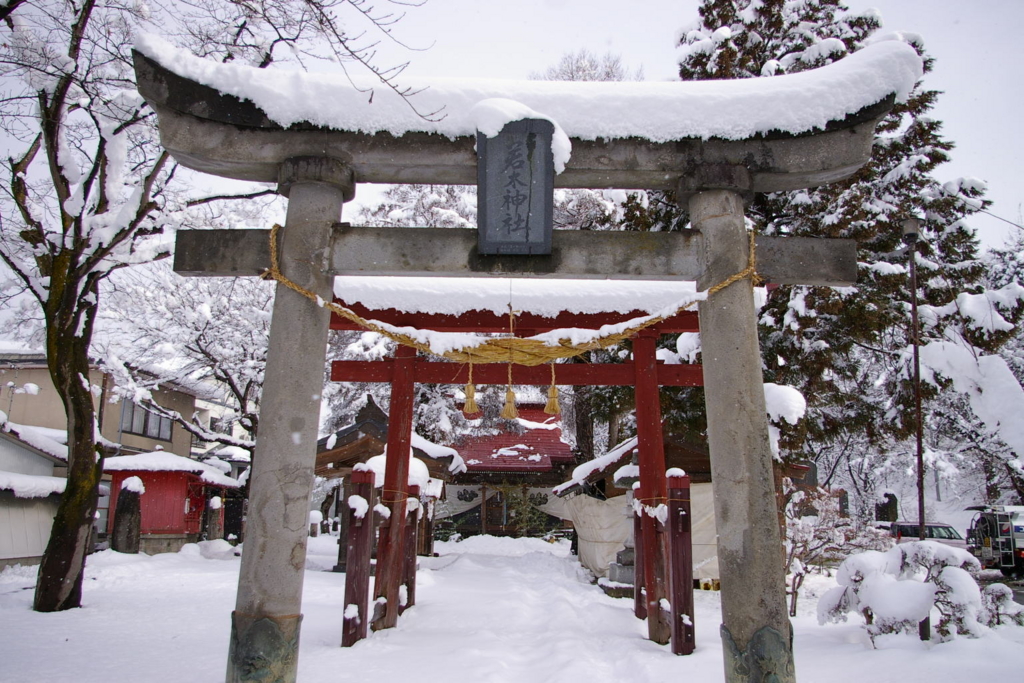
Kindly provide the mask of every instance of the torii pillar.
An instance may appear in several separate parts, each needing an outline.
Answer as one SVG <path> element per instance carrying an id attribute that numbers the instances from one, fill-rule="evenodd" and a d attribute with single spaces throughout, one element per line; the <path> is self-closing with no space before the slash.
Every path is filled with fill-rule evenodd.
<path id="1" fill-rule="evenodd" d="M 717 530 L 723 621 L 721 628 L 726 683 L 773 681 L 795 683 L 791 628 L 785 603 L 785 575 L 780 553 L 782 541 L 778 524 L 766 521 L 776 519 L 774 482 L 752 280 L 745 277 L 716 292 L 699 304 L 699 315 L 710 455 Z M 711 190 L 694 193 L 689 200 L 691 223 L 703 234 L 703 273 L 697 288 L 705 290 L 746 269 L 751 245 L 744 221 L 744 198 L 737 190 Z"/>
<path id="2" fill-rule="evenodd" d="M 278 285 L 275 296 L 261 406 L 261 431 L 255 450 L 250 478 L 249 511 L 235 607 L 231 617 L 231 632 L 226 680 L 230 683 L 257 680 L 296 681 L 303 581 L 318 424 L 330 313 L 311 299 Z M 279 169 L 279 192 L 288 198 L 286 224 L 279 238 L 279 264 L 284 275 L 329 302 L 334 278 L 325 269 L 331 246 L 332 227 L 340 218 L 343 203 L 354 197 L 353 173 L 347 165 L 330 157 L 301 157 L 284 160 Z"/>

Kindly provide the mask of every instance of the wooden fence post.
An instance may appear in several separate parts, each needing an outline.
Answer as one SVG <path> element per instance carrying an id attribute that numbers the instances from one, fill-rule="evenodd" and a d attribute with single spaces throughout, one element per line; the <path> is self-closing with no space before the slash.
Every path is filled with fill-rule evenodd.
<path id="1" fill-rule="evenodd" d="M 357 510 L 351 510 L 349 515 L 345 588 L 345 610 L 343 624 L 342 647 L 349 647 L 367 636 L 371 616 L 368 612 L 369 594 L 370 561 L 374 537 L 374 508 L 376 504 L 376 492 L 373 472 L 368 469 L 354 469 L 350 477 L 351 496 L 361 496 L 368 507 L 360 517 Z M 340 503 L 348 508 L 349 496 Z"/>
<path id="2" fill-rule="evenodd" d="M 637 571 L 636 578 L 644 583 L 649 639 L 665 645 L 670 642 L 671 628 L 661 607 L 661 600 L 667 597 L 667 575 L 665 557 L 665 535 L 660 530 L 659 522 L 652 514 L 659 514 L 667 496 L 664 451 L 657 372 L 656 344 L 658 332 L 644 329 L 633 340 L 633 352 L 636 376 L 635 395 L 639 458 L 640 488 L 634 494 L 641 505 L 640 524 L 642 528 L 641 542 L 635 545 L 638 558 L 643 554 L 642 571 Z"/>
<path id="3" fill-rule="evenodd" d="M 668 538 L 671 616 L 671 644 L 673 654 L 688 655 L 694 651 L 695 643 L 691 521 L 690 476 L 673 474 L 668 477 L 668 504 L 669 510 L 667 526 Z"/>
<path id="4" fill-rule="evenodd" d="M 420 518 L 422 514 L 422 507 L 418 507 L 416 512 L 407 513 L 405 536 L 402 579 L 402 584 L 406 590 L 404 604 L 400 604 L 399 614 L 415 605 L 416 585 L 417 543 Z M 409 500 L 415 500 L 419 502 L 420 487 L 412 484 L 409 488 Z"/>

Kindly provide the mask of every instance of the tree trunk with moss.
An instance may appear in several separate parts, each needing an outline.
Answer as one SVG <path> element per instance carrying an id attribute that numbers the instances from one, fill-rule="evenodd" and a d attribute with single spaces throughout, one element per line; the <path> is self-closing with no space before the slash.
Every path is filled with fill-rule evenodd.
<path id="1" fill-rule="evenodd" d="M 54 306 L 46 308 L 47 328 L 47 357 L 51 378 L 65 409 L 68 422 L 68 483 L 55 516 L 49 540 L 40 566 L 33 607 L 36 611 L 49 612 L 80 607 L 85 562 L 97 505 L 99 484 L 103 470 L 103 453 L 95 441 L 97 430 L 96 417 L 89 377 L 89 350 L 96 305 L 74 308 L 78 315 L 69 314 L 69 307 L 57 305 L 61 297 L 53 297 Z M 75 296 L 79 291 L 79 284 L 73 276 L 65 273 L 51 275 L 51 287 L 63 280 L 65 296 Z"/>

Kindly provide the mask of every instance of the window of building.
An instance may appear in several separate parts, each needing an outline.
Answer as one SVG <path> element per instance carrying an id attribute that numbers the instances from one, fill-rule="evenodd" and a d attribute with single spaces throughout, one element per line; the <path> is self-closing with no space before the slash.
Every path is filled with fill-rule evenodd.
<path id="1" fill-rule="evenodd" d="M 158 415 L 130 401 L 122 401 L 121 432 L 133 434 L 164 441 L 171 441 L 172 422 L 169 418 Z"/>

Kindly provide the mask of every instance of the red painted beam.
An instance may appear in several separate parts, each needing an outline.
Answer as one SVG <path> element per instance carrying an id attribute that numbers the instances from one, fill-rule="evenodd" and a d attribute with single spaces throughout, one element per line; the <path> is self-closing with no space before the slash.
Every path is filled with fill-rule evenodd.
<path id="1" fill-rule="evenodd" d="M 459 315 L 452 315 L 402 312 L 394 309 L 371 310 L 360 304 L 351 304 L 335 299 L 336 303 L 351 310 L 364 319 L 379 321 L 398 326 L 407 326 L 445 332 L 507 333 L 509 326 L 508 315 L 482 311 L 472 311 Z M 579 314 L 563 312 L 551 318 L 528 313 L 516 315 L 515 330 L 518 336 L 526 336 L 555 329 L 575 328 L 597 329 L 604 325 L 617 323 L 649 315 L 643 311 L 633 311 L 626 313 Z M 662 333 L 698 332 L 697 311 L 684 311 L 652 327 Z M 362 330 L 358 325 L 332 313 L 330 326 L 331 330 Z"/>
<path id="2" fill-rule="evenodd" d="M 567 364 L 555 364 L 555 384 L 563 385 L 631 386 L 635 384 L 634 364 Z M 388 360 L 376 361 L 332 361 L 331 381 L 366 382 L 391 382 L 394 371 L 393 361 Z M 468 365 L 418 359 L 413 366 L 413 375 L 415 383 L 464 384 L 468 381 Z M 658 362 L 656 366 L 657 384 L 663 386 L 703 386 L 702 365 L 683 364 L 669 365 Z M 551 367 L 547 365 L 532 367 L 512 365 L 513 384 L 546 386 L 551 383 Z M 476 384 L 503 384 L 507 382 L 508 369 L 506 363 L 474 364 L 473 379 Z"/>

